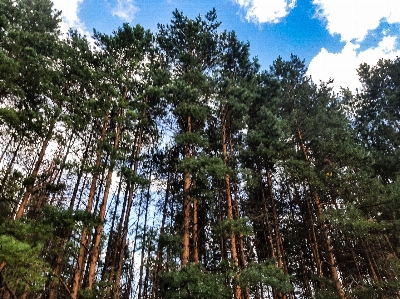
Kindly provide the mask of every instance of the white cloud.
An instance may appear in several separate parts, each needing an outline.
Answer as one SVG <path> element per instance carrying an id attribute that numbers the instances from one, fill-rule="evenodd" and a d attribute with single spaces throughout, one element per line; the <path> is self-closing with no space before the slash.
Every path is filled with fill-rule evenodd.
<path id="1" fill-rule="evenodd" d="M 374 29 L 378 26 L 381 19 L 386 18 L 389 23 L 400 22 L 400 4 L 398 0 L 313 0 L 313 4 L 317 6 L 317 17 L 327 22 L 326 27 L 331 34 L 340 34 L 342 40 L 348 42 L 354 39 L 361 41 L 366 35 L 369 30 Z"/>
<path id="2" fill-rule="evenodd" d="M 53 0 L 54 8 L 59 11 L 62 11 L 62 16 L 61 31 L 64 33 L 68 32 L 69 29 L 72 28 L 76 29 L 82 33 L 85 31 L 83 23 L 79 20 L 78 13 L 79 4 L 84 1 L 82 0 Z"/>
<path id="3" fill-rule="evenodd" d="M 126 22 L 132 22 L 136 13 L 139 9 L 139 8 L 135 6 L 133 1 L 131 0 L 118 0 L 118 5 L 112 10 L 112 14 L 113 16 L 117 16 Z"/>
<path id="4" fill-rule="evenodd" d="M 277 23 L 290 12 L 290 10 L 294 8 L 297 0 L 233 0 L 238 4 L 246 11 L 246 19 L 251 22 L 260 23 Z"/>
<path id="5" fill-rule="evenodd" d="M 400 55 L 400 50 L 395 50 L 396 37 L 392 36 L 385 36 L 380 42 L 377 47 L 368 49 L 360 52 L 355 51 L 360 47 L 357 43 L 347 42 L 341 53 L 330 53 L 324 48 L 313 58 L 309 65 L 308 74 L 312 76 L 314 82 L 318 82 L 318 80 L 327 81 L 332 77 L 334 80 L 335 91 L 339 91 L 339 87 L 349 87 L 352 92 L 361 87 L 358 76 L 356 71 L 360 64 L 365 62 L 370 65 L 375 65 L 380 58 L 392 59 Z"/>
<path id="6" fill-rule="evenodd" d="M 316 5 L 317 11 L 316 16 L 325 22 L 327 30 L 332 34 L 339 34 L 346 47 L 339 53 L 330 53 L 324 48 L 311 60 L 309 67 L 308 74 L 312 76 L 314 81 L 318 82 L 318 80 L 326 81 L 330 78 L 334 79 L 335 90 L 338 91 L 340 86 L 344 87 L 348 87 L 354 92 L 356 88 L 360 88 L 361 85 L 356 71 L 360 64 L 365 62 L 370 65 L 375 65 L 380 58 L 392 59 L 400 55 L 400 50 L 396 50 L 396 36 L 390 36 L 387 30 L 382 31 L 383 37 L 377 46 L 367 49 L 359 50 L 363 40 L 367 35 L 369 30 L 373 30 L 377 28 L 382 20 L 386 20 L 388 24 L 400 22 L 400 6 L 398 0 L 313 0 L 313 4 Z"/>

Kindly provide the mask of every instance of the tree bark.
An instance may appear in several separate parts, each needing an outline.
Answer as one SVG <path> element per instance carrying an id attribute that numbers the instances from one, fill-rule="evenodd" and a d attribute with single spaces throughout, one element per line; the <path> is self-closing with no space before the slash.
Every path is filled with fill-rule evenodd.
<path id="1" fill-rule="evenodd" d="M 191 173 L 184 173 L 183 192 L 183 197 L 184 195 L 183 204 L 183 237 L 182 246 L 183 248 L 181 260 L 181 266 L 185 266 L 189 260 L 190 254 L 190 211 L 191 199 L 189 194 L 191 182 Z M 191 157 L 190 150 L 190 146 L 188 143 L 185 147 L 185 158 L 188 159 Z M 191 132 L 192 124 L 191 116 L 188 116 L 187 121 L 187 125 L 188 127 L 187 132 Z"/>
<path id="2" fill-rule="evenodd" d="M 71 295 L 71 299 L 76 299 L 81 285 L 81 281 L 85 262 L 86 258 L 86 253 L 88 250 L 88 229 L 83 229 L 80 243 L 80 247 L 77 260 L 75 272 L 72 280 Z M 107 129 L 108 121 L 108 111 L 103 120 L 102 130 L 100 134 L 99 142 L 98 147 L 96 153 L 96 160 L 94 168 L 94 172 L 92 178 L 86 211 L 91 214 L 93 205 L 96 188 L 98 177 L 98 173 L 100 165 L 101 165 L 102 149 Z"/>
<path id="3" fill-rule="evenodd" d="M 33 182 L 29 183 L 26 188 L 26 190 L 23 196 L 18 210 L 15 216 L 15 219 L 19 219 L 22 217 L 29 200 L 29 198 L 34 188 L 34 180 L 35 181 L 38 174 L 43 161 L 44 156 L 51 138 L 53 133 L 53 131 L 56 121 L 57 120 L 53 119 L 50 124 L 50 126 L 45 138 L 43 142 L 36 162 L 34 168 L 29 177 Z"/>
<path id="4" fill-rule="evenodd" d="M 105 220 L 105 216 L 108 198 L 110 191 L 111 187 L 112 177 L 114 170 L 115 162 L 111 156 L 110 160 L 110 164 L 106 179 L 106 183 L 102 202 L 100 206 L 99 215 L 99 220 L 101 223 L 95 229 L 95 234 L 92 249 L 90 253 L 88 279 L 88 284 L 87 289 L 92 291 L 95 275 L 96 266 L 100 251 L 100 244 L 103 228 L 103 224 Z M 117 124 L 117 131 L 115 136 L 113 149 L 116 150 L 118 149 L 119 145 L 121 130 L 121 124 Z M 122 117 L 125 109 L 121 108 L 120 117 Z"/>
<path id="5" fill-rule="evenodd" d="M 138 294 L 138 298 L 142 298 L 143 280 L 143 273 L 145 254 L 145 245 L 147 238 L 147 226 L 148 210 L 150 195 L 150 183 L 147 190 L 145 208 L 145 216 L 143 226 L 142 244 L 141 253 L 141 261 L 139 273 L 139 283 L 138 281 L 139 287 Z M 150 171 L 149 178 L 151 178 L 152 171 L 151 170 L 151 165 L 150 167 Z"/>
<path id="6" fill-rule="evenodd" d="M 316 214 L 318 223 L 323 236 L 324 245 L 327 258 L 328 265 L 331 272 L 332 278 L 335 288 L 337 294 L 340 299 L 346 299 L 339 277 L 339 275 L 336 264 L 330 237 L 329 238 L 328 228 L 326 224 L 323 219 L 323 212 L 322 205 L 320 201 L 319 194 L 314 190 L 311 191 L 313 197 Z M 300 130 L 298 127 L 297 133 L 302 151 L 304 155 L 305 160 L 309 162 L 308 152 L 304 144 L 302 135 Z"/>
<path id="7" fill-rule="evenodd" d="M 232 229 L 230 232 L 230 241 L 231 257 L 235 271 L 236 271 L 234 285 L 234 299 L 241 299 L 241 289 L 237 282 L 239 278 L 239 273 L 238 269 L 239 265 L 238 260 L 236 244 L 236 237 L 235 233 Z M 232 196 L 231 187 L 230 176 L 227 172 L 225 175 L 226 201 L 227 207 L 227 219 L 231 221 L 234 220 L 233 211 Z M 227 111 L 224 111 L 222 118 L 222 145 L 223 161 L 225 166 L 228 166 L 227 141 L 226 122 L 225 122 Z"/>
<path id="8" fill-rule="evenodd" d="M 115 275 L 115 287 L 113 297 L 114 299 L 118 298 L 120 282 L 121 277 L 124 258 L 124 250 L 125 250 L 128 231 L 129 219 L 131 212 L 132 205 L 133 201 L 133 196 L 135 185 L 132 181 L 130 184 L 128 199 L 127 209 L 125 213 L 123 223 L 122 238 L 120 248 L 120 252 L 118 264 L 117 269 Z M 133 175 L 137 175 L 139 158 L 141 152 L 142 146 L 143 130 L 142 126 L 139 131 L 138 139 L 136 143 L 136 150 L 134 156 Z M 135 242 L 132 259 L 134 259 L 134 255 L 136 246 L 136 238 Z M 144 116 L 146 114 L 146 110 L 143 113 Z M 136 236 L 137 234 L 137 228 L 136 229 Z"/>

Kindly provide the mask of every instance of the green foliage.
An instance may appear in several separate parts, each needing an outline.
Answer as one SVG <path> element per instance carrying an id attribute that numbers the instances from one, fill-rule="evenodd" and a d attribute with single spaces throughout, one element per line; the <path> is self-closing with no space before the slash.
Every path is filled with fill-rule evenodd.
<path id="1" fill-rule="evenodd" d="M 142 176 L 135 174 L 134 170 L 131 168 L 124 166 L 122 166 L 121 169 L 121 175 L 123 176 L 127 183 L 134 184 L 136 184 L 144 187 L 149 185 L 150 183 L 148 179 L 142 177 Z"/>
<path id="2" fill-rule="evenodd" d="M 216 236 L 229 237 L 231 233 L 239 234 L 240 233 L 244 235 L 242 236 L 251 236 L 253 233 L 253 229 L 251 225 L 249 225 L 249 220 L 246 216 L 242 218 L 236 219 L 226 219 L 214 225 L 214 231 L 216 235 Z"/>
<path id="3" fill-rule="evenodd" d="M 252 263 L 248 265 L 245 269 L 241 270 L 239 282 L 242 288 L 255 288 L 259 286 L 259 284 L 272 287 L 277 290 L 281 292 L 289 292 L 293 290 L 293 287 L 290 282 L 290 276 L 284 273 L 282 269 L 278 268 L 275 260 L 273 260 L 263 263 Z"/>
<path id="4" fill-rule="evenodd" d="M 190 263 L 178 270 L 164 273 L 161 276 L 161 280 L 162 298 L 169 298 L 206 299 L 216 299 L 231 298 L 232 294 L 232 289 L 225 285 L 224 275 L 208 273 L 198 265 L 190 264 Z"/>
<path id="5" fill-rule="evenodd" d="M 50 271 L 49 266 L 40 258 L 42 246 L 42 244 L 38 243 L 33 246 L 25 242 L 18 240 L 14 236 L 1 234 L 0 237 L 0 261 L 6 261 L 6 268 L 2 272 L 2 280 L 6 282 L 11 290 L 20 296 L 25 292 L 43 289 L 47 280 L 46 274 Z"/>
<path id="6" fill-rule="evenodd" d="M 63 209 L 49 205 L 45 205 L 42 211 L 42 225 L 48 226 L 47 228 L 59 233 L 67 232 L 73 229 L 88 227 L 92 227 L 100 224 L 101 223 L 95 214 L 89 213 L 85 210 L 77 210 Z"/>
<path id="7" fill-rule="evenodd" d="M 374 160 L 371 166 L 374 171 L 374 175 L 379 177 L 386 182 L 395 179 L 398 173 L 398 165 L 400 161 L 399 140 L 399 106 L 398 102 L 400 77 L 400 58 L 395 59 L 379 60 L 376 66 L 371 66 L 364 63 L 359 66 L 358 73 L 363 87 L 360 93 L 356 95 L 351 103 L 356 110 L 355 125 L 357 129 L 359 142 L 366 148 L 372 156 Z"/>
<path id="8" fill-rule="evenodd" d="M 192 173 L 200 179 L 206 180 L 210 177 L 217 178 L 223 178 L 227 170 L 227 168 L 223 165 L 223 161 L 219 158 L 214 157 L 210 157 L 203 154 L 195 157 L 189 158 L 184 158 L 178 166 L 178 170 L 184 173 Z"/>
<path id="9" fill-rule="evenodd" d="M 185 132 L 178 134 L 175 136 L 175 140 L 177 144 L 183 146 L 187 144 L 194 144 L 197 146 L 203 147 L 207 147 L 208 143 L 208 142 L 204 137 L 197 133 L 191 132 Z"/>
<path id="10" fill-rule="evenodd" d="M 2 176 L 2 182 L 0 194 L 0 208 L 2 212 L 0 214 L 0 224 L 9 219 L 10 219 L 13 205 L 17 202 L 19 196 L 21 185 L 23 181 L 23 174 L 15 169 L 11 174 L 8 174 L 7 171 L 1 172 Z"/>

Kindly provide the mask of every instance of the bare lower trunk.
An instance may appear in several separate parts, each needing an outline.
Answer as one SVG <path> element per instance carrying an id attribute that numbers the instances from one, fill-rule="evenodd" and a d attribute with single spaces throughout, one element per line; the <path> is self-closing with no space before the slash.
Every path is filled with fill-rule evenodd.
<path id="1" fill-rule="evenodd" d="M 230 232 L 230 241 L 231 257 L 233 264 L 233 266 L 236 272 L 234 279 L 234 299 L 241 299 L 241 289 L 237 281 L 239 278 L 239 271 L 238 267 L 239 267 L 237 251 L 236 244 L 236 237 L 235 233 L 232 229 Z M 227 172 L 225 175 L 226 200 L 227 208 L 227 220 L 233 220 L 234 218 L 231 187 L 230 176 Z M 226 119 L 227 111 L 225 111 L 222 117 L 222 145 L 223 161 L 225 166 L 228 166 L 227 140 Z"/>
<path id="2" fill-rule="evenodd" d="M 319 195 L 315 190 L 311 192 L 314 202 L 315 210 L 317 218 L 318 223 L 323 236 L 323 241 L 328 264 L 332 277 L 336 292 L 340 299 L 344 299 L 346 298 L 340 281 L 335 259 L 334 257 L 333 250 L 330 237 L 328 232 L 328 228 L 326 224 L 323 219 L 323 212 L 322 205 L 320 201 Z M 297 134 L 300 142 L 300 146 L 303 153 L 306 161 L 310 161 L 309 160 L 308 152 L 304 144 L 302 136 L 300 129 L 297 129 Z"/>
<path id="3" fill-rule="evenodd" d="M 150 184 L 149 184 L 146 196 L 145 213 L 145 217 L 143 225 L 142 245 L 141 252 L 141 261 L 139 273 L 139 280 L 138 284 L 139 284 L 138 298 L 142 298 L 143 282 L 143 271 L 144 267 L 145 251 L 145 246 L 147 234 L 147 226 L 148 210 L 150 195 Z M 151 170 L 150 173 L 149 178 L 151 178 Z"/>
<path id="4" fill-rule="evenodd" d="M 191 181 L 191 173 L 184 173 L 183 192 L 184 197 L 183 202 L 183 238 L 182 245 L 183 249 L 181 259 L 181 266 L 185 266 L 189 260 L 190 254 L 190 209 L 191 201 L 189 193 Z M 185 158 L 190 158 L 190 146 L 188 143 L 185 148 Z M 191 118 L 192 117 L 188 116 L 187 123 L 188 127 L 187 131 L 191 133 Z"/>
<path id="5" fill-rule="evenodd" d="M 153 276 L 152 294 L 151 298 L 153 299 L 158 298 L 158 273 L 160 272 L 161 268 L 163 252 L 163 249 L 161 245 L 160 238 L 158 244 L 157 253 L 156 264 L 154 269 Z M 170 172 L 168 172 L 166 191 L 163 207 L 163 214 L 160 229 L 160 237 L 163 233 L 164 234 L 166 218 L 167 214 L 167 206 L 169 198 L 170 190 Z"/>
<path id="6" fill-rule="evenodd" d="M 125 250 L 127 239 L 129 221 L 133 200 L 133 195 L 135 186 L 132 181 L 130 184 L 128 199 L 127 208 L 124 216 L 122 234 L 122 238 L 120 246 L 120 253 L 117 267 L 115 275 L 115 284 L 113 296 L 114 299 L 118 298 L 121 277 L 124 258 L 124 254 L 123 253 Z M 143 129 L 140 127 L 138 137 L 136 144 L 136 150 L 134 156 L 133 175 L 136 175 L 138 170 L 138 163 L 141 151 L 142 145 Z M 136 239 L 135 242 L 133 253 L 135 252 L 136 244 Z M 134 259 L 134 253 L 131 258 Z M 136 229 L 136 236 L 137 232 L 138 227 Z"/>
<path id="7" fill-rule="evenodd" d="M 89 267 L 88 278 L 88 284 L 87 289 L 92 291 L 95 276 L 95 272 L 98 259 L 100 252 L 100 243 L 102 235 L 103 228 L 103 224 L 105 220 L 105 216 L 107 204 L 108 199 L 111 187 L 112 177 L 114 171 L 115 161 L 111 158 L 110 164 L 106 179 L 106 183 L 102 202 L 100 206 L 99 215 L 99 219 L 101 223 L 95 228 L 95 232 L 92 249 L 90 253 Z M 121 130 L 121 126 L 122 125 L 118 124 L 116 133 L 114 141 L 114 150 L 118 149 L 119 145 Z M 121 108 L 120 116 L 123 116 L 124 110 Z"/>
<path id="8" fill-rule="evenodd" d="M 199 252 L 198 233 L 198 203 L 196 199 L 193 199 L 193 261 L 196 265 L 199 261 Z M 196 187 L 196 182 L 194 179 L 193 184 L 193 189 L 197 188 Z"/>
<path id="9" fill-rule="evenodd" d="M 81 285 L 81 282 L 84 266 L 86 259 L 86 254 L 88 250 L 88 242 L 89 244 L 88 236 L 88 232 L 86 228 L 82 232 L 79 251 L 74 275 L 72 280 L 71 295 L 71 299 L 76 299 Z M 101 164 L 102 150 L 101 148 L 106 134 L 108 121 L 108 112 L 103 121 L 103 125 L 99 140 L 99 146 L 96 152 L 95 170 L 93 174 L 92 179 L 86 211 L 90 214 L 92 211 L 93 203 L 95 194 L 98 177 L 98 170 Z"/>

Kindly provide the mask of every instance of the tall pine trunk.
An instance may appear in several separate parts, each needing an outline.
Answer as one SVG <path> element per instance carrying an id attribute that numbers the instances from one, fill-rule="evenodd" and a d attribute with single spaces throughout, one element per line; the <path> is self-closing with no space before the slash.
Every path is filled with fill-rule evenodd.
<path id="1" fill-rule="evenodd" d="M 181 259 L 181 266 L 185 266 L 189 260 L 190 254 L 190 213 L 191 199 L 189 194 L 191 182 L 191 173 L 184 173 L 183 192 L 183 238 L 182 245 L 183 249 Z M 191 156 L 190 144 L 186 144 L 185 149 L 185 153 L 184 155 L 186 159 L 189 159 Z M 192 121 L 191 116 L 188 116 L 187 121 L 187 132 L 192 132 Z"/>
<path id="2" fill-rule="evenodd" d="M 314 205 L 318 224 L 323 236 L 323 244 L 325 251 L 329 268 L 331 273 L 336 293 L 340 299 L 344 299 L 346 298 L 341 284 L 332 247 L 331 243 L 331 239 L 329 235 L 328 228 L 323 218 L 323 211 L 318 192 L 312 189 L 312 197 L 314 201 Z M 304 155 L 304 160 L 309 161 L 308 153 L 303 141 L 302 135 L 300 130 L 298 127 L 297 133 L 299 140 L 301 149 Z"/>
<path id="3" fill-rule="evenodd" d="M 123 222 L 122 237 L 120 247 L 120 253 L 119 257 L 116 271 L 115 276 L 115 287 L 113 297 L 115 299 L 119 298 L 118 297 L 121 277 L 124 259 L 124 253 L 127 242 L 127 238 L 129 221 L 134 195 L 134 190 L 135 186 L 133 182 L 130 182 L 130 186 L 129 191 L 127 207 L 124 217 Z M 137 175 L 138 169 L 138 162 L 142 147 L 143 129 L 142 126 L 139 130 L 138 139 L 136 143 L 136 150 L 134 155 L 133 174 L 134 176 Z M 134 249 L 132 258 L 134 258 L 135 249 Z M 136 246 L 136 239 L 135 241 L 135 248 Z M 137 234 L 137 228 L 136 230 L 136 236 Z M 145 116 L 146 111 L 144 111 Z"/>
<path id="4" fill-rule="evenodd" d="M 107 204 L 108 199 L 111 187 L 112 177 L 114 170 L 115 165 L 115 161 L 112 156 L 110 159 L 110 165 L 107 174 L 105 187 L 102 201 L 100 207 L 99 214 L 98 218 L 101 223 L 95 228 L 95 232 L 93 240 L 93 246 L 91 251 L 89 255 L 89 261 L 88 284 L 87 289 L 92 291 L 94 281 L 97 262 L 100 252 L 100 243 L 103 231 L 103 224 L 105 220 L 105 216 Z M 117 130 L 115 136 L 113 150 L 116 151 L 118 150 L 119 146 L 121 132 L 121 128 L 122 124 L 119 123 L 117 126 Z M 121 108 L 120 117 L 123 117 L 125 109 Z"/>
<path id="5" fill-rule="evenodd" d="M 72 280 L 71 295 L 71 299 L 76 299 L 81 285 L 82 276 L 85 262 L 87 254 L 89 241 L 88 238 L 88 231 L 85 227 L 82 232 L 80 243 L 80 247 L 77 260 L 74 274 Z M 86 210 L 89 214 L 92 212 L 93 205 L 97 182 L 99 173 L 98 174 L 101 163 L 102 153 L 102 149 L 107 129 L 108 121 L 109 116 L 107 112 L 103 120 L 103 124 L 99 139 L 98 146 L 96 153 L 96 160 L 94 168 L 94 172 L 92 178 Z"/>
<path id="6" fill-rule="evenodd" d="M 237 250 L 236 243 L 236 237 L 235 233 L 232 229 L 230 232 L 230 241 L 231 257 L 236 274 L 234 278 L 234 299 L 241 299 L 241 288 L 238 284 L 239 276 L 239 266 Z M 232 197 L 230 176 L 227 172 L 225 175 L 226 201 L 227 209 L 227 219 L 231 221 L 234 220 L 233 206 Z M 228 167 L 227 137 L 226 119 L 227 111 L 224 111 L 222 118 L 222 147 L 223 161 L 225 166 Z"/>

